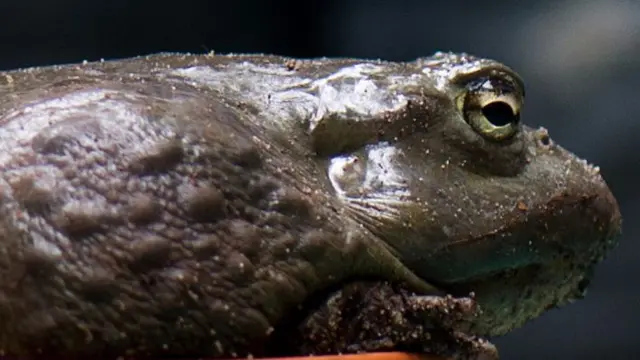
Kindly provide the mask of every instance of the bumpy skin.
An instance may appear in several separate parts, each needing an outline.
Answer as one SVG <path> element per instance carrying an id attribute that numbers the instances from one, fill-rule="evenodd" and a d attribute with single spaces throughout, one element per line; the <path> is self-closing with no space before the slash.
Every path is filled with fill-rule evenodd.
<path id="1" fill-rule="evenodd" d="M 617 203 L 595 168 L 553 143 L 544 132 L 519 125 L 516 134 L 506 141 L 489 141 L 471 129 L 454 101 L 468 80 L 488 75 L 506 78 L 519 89 L 522 85 L 516 74 L 502 64 L 465 55 L 442 54 L 408 63 L 344 59 L 292 60 L 269 56 L 231 56 L 163 54 L 118 61 L 29 69 L 0 73 L 0 348 L 5 354 L 136 355 L 226 356 L 263 355 L 286 315 L 312 298 L 353 281 L 364 279 L 399 283 L 417 294 L 466 296 L 472 290 L 483 312 L 472 324 L 474 334 L 500 335 L 545 311 L 582 295 L 594 266 L 614 245 L 621 224 Z"/>

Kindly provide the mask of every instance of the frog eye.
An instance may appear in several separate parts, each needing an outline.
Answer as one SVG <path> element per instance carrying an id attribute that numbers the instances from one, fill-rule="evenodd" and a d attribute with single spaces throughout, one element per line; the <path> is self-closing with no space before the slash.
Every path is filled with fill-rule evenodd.
<path id="1" fill-rule="evenodd" d="M 506 79 L 495 77 L 485 77 L 468 82 L 463 92 L 457 99 L 457 105 L 467 123 L 478 133 L 489 140 L 500 141 L 510 138 L 518 131 L 520 120 L 520 112 L 523 102 L 523 94 L 514 84 Z"/>

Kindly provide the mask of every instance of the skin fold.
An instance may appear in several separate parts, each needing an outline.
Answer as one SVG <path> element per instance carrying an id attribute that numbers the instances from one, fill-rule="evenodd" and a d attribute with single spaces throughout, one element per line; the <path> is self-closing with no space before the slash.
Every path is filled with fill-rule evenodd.
<path id="1" fill-rule="evenodd" d="M 554 143 L 545 130 L 528 128 L 519 121 L 526 91 L 519 76 L 503 64 L 463 54 L 442 53 L 405 63 L 355 59 L 296 60 L 273 56 L 159 54 L 138 58 L 0 72 L 0 351 L 11 356 L 203 356 L 214 357 L 303 355 L 311 353 L 407 349 L 449 355 L 476 356 L 480 337 L 501 335 L 548 310 L 582 297 L 595 267 L 617 243 L 621 220 L 618 204 L 596 168 Z M 406 340 L 419 328 L 418 340 Z M 497 358 L 490 345 L 483 352 Z M 390 331 L 368 331 L 369 325 Z"/>

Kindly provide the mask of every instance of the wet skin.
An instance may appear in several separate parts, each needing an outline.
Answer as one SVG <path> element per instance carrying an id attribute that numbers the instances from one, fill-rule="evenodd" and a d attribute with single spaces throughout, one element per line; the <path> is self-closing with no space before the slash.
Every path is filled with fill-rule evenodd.
<path id="1" fill-rule="evenodd" d="M 332 289 L 360 280 L 398 283 L 418 296 L 447 294 L 463 297 L 473 292 L 482 313 L 472 321 L 471 333 L 486 336 L 503 334 L 548 310 L 582 296 L 595 266 L 616 244 L 621 220 L 618 205 L 596 168 L 554 143 L 544 129 L 532 129 L 519 122 L 525 93 L 521 78 L 503 64 L 462 54 L 440 54 L 406 63 L 350 59 L 293 60 L 279 57 L 162 54 L 125 60 L 0 72 L 0 350 L 11 355 L 55 354 L 78 355 L 112 354 L 214 356 L 277 355 L 269 345 L 272 334 L 280 332 L 285 315 Z"/>

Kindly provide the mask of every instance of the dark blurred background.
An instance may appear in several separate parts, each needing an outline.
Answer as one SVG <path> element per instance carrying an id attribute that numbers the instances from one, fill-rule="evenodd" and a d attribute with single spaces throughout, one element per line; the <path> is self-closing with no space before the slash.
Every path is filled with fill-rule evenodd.
<path id="1" fill-rule="evenodd" d="M 63 0 L 1 0 L 0 5 L 0 69 L 126 57 L 162 51 L 199 52 L 262 52 L 301 57 L 338 56 L 410 60 L 440 50 L 464 51 L 502 61 L 516 69 L 527 81 L 527 99 L 524 117 L 528 124 L 546 126 L 555 140 L 574 152 L 598 164 L 620 202 L 625 219 L 622 243 L 599 269 L 587 298 L 560 310 L 554 310 L 507 336 L 495 340 L 505 360 L 551 359 L 640 359 L 640 289 L 636 276 L 640 276 L 639 214 L 640 146 L 639 137 L 640 89 L 640 2 L 607 0 L 455 1 L 398 0 L 392 1 L 361 0 L 323 1 L 265 0 L 203 1 Z"/>

